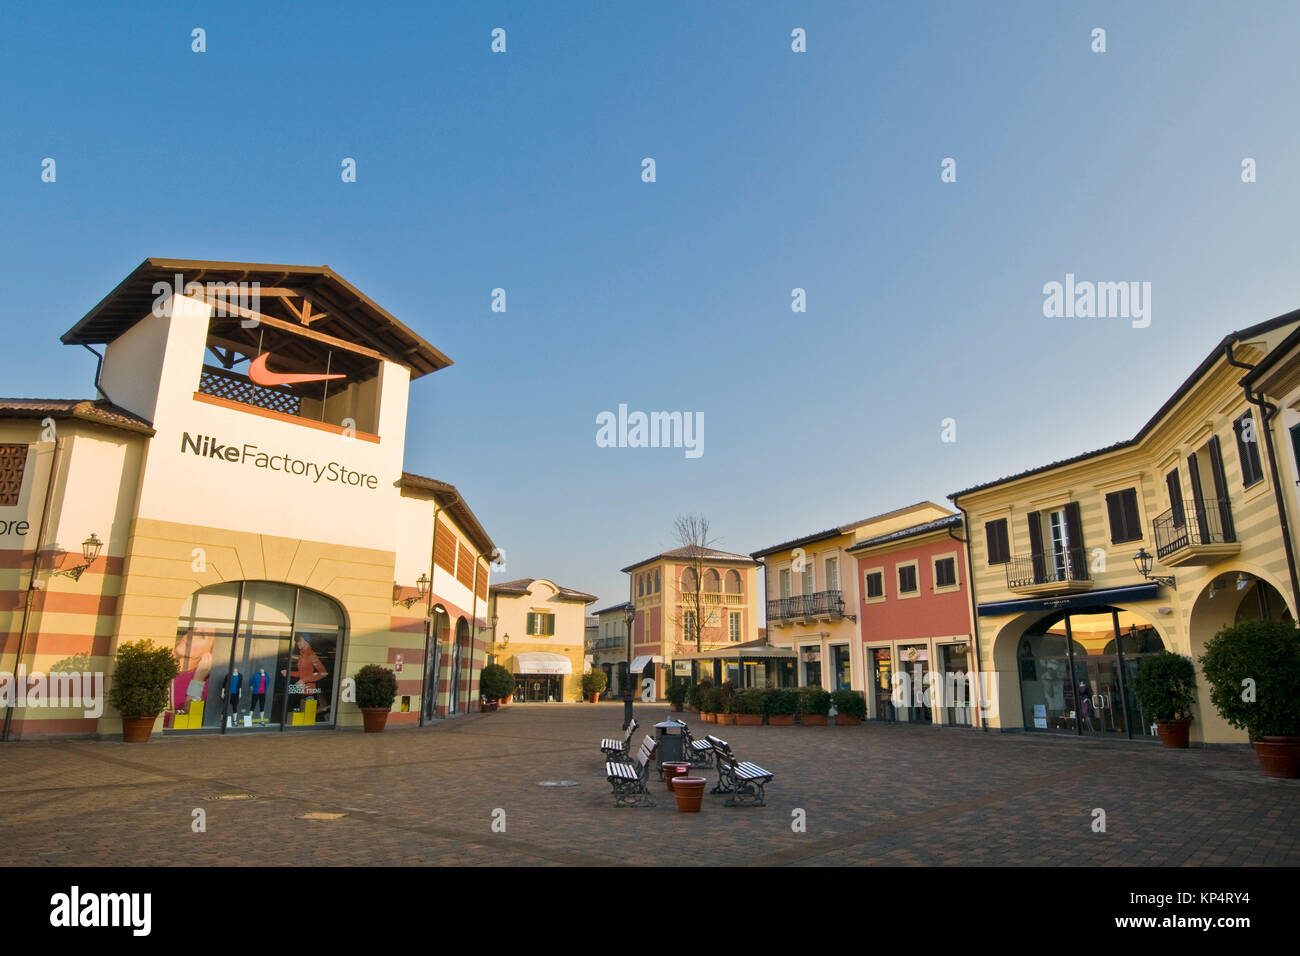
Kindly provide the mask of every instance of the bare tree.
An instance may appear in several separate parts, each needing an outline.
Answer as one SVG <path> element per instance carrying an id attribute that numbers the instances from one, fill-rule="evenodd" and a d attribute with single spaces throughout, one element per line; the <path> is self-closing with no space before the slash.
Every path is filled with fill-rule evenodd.
<path id="1" fill-rule="evenodd" d="M 680 576 L 674 583 L 678 596 L 677 624 L 681 627 L 684 638 L 689 639 L 693 630 L 697 652 L 702 650 L 704 629 L 713 623 L 708 614 L 717 612 L 705 606 L 704 577 L 708 563 L 707 556 L 715 541 L 710 535 L 710 525 L 706 515 L 677 515 L 674 524 L 674 534 L 679 547 L 683 552 L 682 562 L 691 573 L 685 587 Z M 681 577 L 687 577 L 685 570 Z"/>

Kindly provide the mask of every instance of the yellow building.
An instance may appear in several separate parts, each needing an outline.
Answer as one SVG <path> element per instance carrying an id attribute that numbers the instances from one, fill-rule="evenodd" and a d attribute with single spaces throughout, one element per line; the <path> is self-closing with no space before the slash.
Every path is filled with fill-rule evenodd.
<path id="1" fill-rule="evenodd" d="M 819 532 L 753 552 L 752 557 L 763 562 L 766 594 L 766 621 L 771 644 L 792 647 L 798 654 L 797 685 L 866 691 L 868 684 L 858 612 L 861 591 L 856 556 L 847 550 L 854 544 L 953 514 L 947 509 L 928 501 Z"/>
<path id="2" fill-rule="evenodd" d="M 492 629 L 492 642 L 489 648 L 490 662 L 504 666 L 516 679 L 515 702 L 553 702 L 582 700 L 581 678 L 585 670 L 586 607 L 597 599 L 592 595 L 562 587 L 547 579 L 520 579 L 491 586 L 489 590 L 489 612 Z"/>
<path id="3" fill-rule="evenodd" d="M 1281 531 L 1289 511 L 1294 513 L 1296 471 L 1286 424 L 1300 424 L 1294 411 L 1261 427 L 1261 405 L 1251 404 L 1242 378 L 1286 339 L 1294 350 L 1300 311 L 1226 335 L 1193 373 L 1131 440 L 961 491 L 950 496 L 965 516 L 976 612 L 978 670 L 997 674 L 987 726 L 1106 737 L 1144 737 L 1154 734 L 1151 716 L 1142 712 L 1130 685 L 1142 656 L 1165 649 L 1196 658 L 1221 627 L 1251 617 L 1295 617 L 1298 599 L 1292 541 Z M 1247 737 L 1218 717 L 1202 676 L 1191 739 L 1211 743 L 1245 743 Z M 1294 402 L 1294 371 L 1284 376 L 1280 357 L 1268 381 Z"/>
<path id="4" fill-rule="evenodd" d="M 693 545 L 664 552 L 622 569 L 630 575 L 630 594 L 637 613 L 633 629 L 632 679 L 638 683 L 651 678 L 655 696 L 663 696 L 675 657 L 706 649 L 757 640 L 759 625 L 757 562 L 747 556 Z M 689 676 L 689 662 L 680 661 L 679 677 Z"/>

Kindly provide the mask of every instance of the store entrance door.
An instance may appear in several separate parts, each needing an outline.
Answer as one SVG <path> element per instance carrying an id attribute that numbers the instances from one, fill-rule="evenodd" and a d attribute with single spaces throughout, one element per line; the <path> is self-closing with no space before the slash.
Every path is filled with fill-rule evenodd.
<path id="1" fill-rule="evenodd" d="M 515 674 L 516 684 L 515 702 L 554 702 L 560 700 L 560 685 L 562 679 L 560 675 L 529 674 L 525 675 Z"/>

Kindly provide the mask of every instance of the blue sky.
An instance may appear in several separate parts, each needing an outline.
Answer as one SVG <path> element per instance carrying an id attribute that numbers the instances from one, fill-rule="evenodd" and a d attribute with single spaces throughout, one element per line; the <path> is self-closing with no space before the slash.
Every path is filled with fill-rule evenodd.
<path id="1" fill-rule="evenodd" d="M 676 513 L 707 513 L 723 548 L 743 552 L 1006 474 L 1130 437 L 1226 332 L 1300 307 L 1300 150 L 1294 46 L 1300 7 L 1286 3 L 996 3 L 132 4 L 128 13 L 100 3 L 11 3 L 0 9 L 0 211 L 0 395 L 32 397 L 91 396 L 94 358 L 57 338 L 146 256 L 328 264 L 457 362 L 413 386 L 406 467 L 456 483 L 507 556 L 506 577 L 549 577 L 614 603 L 627 593 L 620 567 L 669 547 Z M 1150 328 L 1119 319 L 1045 319 L 1042 286 L 1071 272 L 1081 279 L 1152 283 Z M 596 447 L 596 415 L 619 407 L 704 413 L 705 451 Z M 340 182 L 342 158 L 357 159 L 357 183 Z M 42 158 L 56 158 L 58 182 L 41 183 Z M 190 52 L 192 28 L 207 30 L 207 53 Z M 1241 182 L 1242 158 L 1257 159 L 1258 182 Z M 507 30 L 507 53 L 489 51 L 494 27 Z M 807 53 L 790 51 L 792 28 L 807 30 Z M 1107 30 L 1107 53 L 1090 51 L 1092 28 Z M 792 288 L 807 290 L 807 313 L 790 311 Z M 957 182 L 939 181 L 944 157 L 957 160 Z M 642 158 L 656 159 L 657 182 L 641 182 Z M 946 417 L 957 419 L 957 442 L 939 440 Z M 490 311 L 495 287 L 507 290 L 507 312 Z"/>

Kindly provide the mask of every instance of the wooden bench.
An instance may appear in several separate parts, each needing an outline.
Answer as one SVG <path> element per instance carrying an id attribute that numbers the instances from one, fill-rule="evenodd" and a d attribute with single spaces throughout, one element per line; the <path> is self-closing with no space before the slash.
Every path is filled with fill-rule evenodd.
<path id="1" fill-rule="evenodd" d="M 713 746 L 709 739 L 699 740 L 692 736 L 686 723 L 678 718 L 677 723 L 681 726 L 683 739 L 683 752 L 686 758 L 692 765 L 708 768 L 713 766 Z"/>
<path id="2" fill-rule="evenodd" d="M 634 716 L 630 722 L 624 737 L 621 741 L 615 738 L 602 739 L 600 751 L 612 758 L 626 761 L 628 757 L 628 751 L 633 734 L 639 725 Z"/>
<path id="3" fill-rule="evenodd" d="M 607 779 L 611 785 L 615 799 L 615 806 L 656 806 L 650 797 L 646 785 L 648 779 L 650 763 L 656 749 L 656 743 L 650 735 L 645 734 L 635 757 L 630 763 L 612 759 L 606 763 Z"/>
<path id="4" fill-rule="evenodd" d="M 709 734 L 708 741 L 712 744 L 716 767 L 719 772 L 718 784 L 710 792 L 716 794 L 726 793 L 730 795 L 726 802 L 727 806 L 748 805 L 765 806 L 765 787 L 773 778 L 774 774 L 751 762 L 741 761 L 735 756 L 727 742 Z"/>

